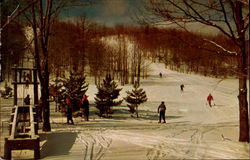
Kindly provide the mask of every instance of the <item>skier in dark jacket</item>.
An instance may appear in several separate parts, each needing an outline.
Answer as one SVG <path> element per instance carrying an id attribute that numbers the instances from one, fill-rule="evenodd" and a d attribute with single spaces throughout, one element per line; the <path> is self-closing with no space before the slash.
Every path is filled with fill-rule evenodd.
<path id="1" fill-rule="evenodd" d="M 210 92 L 207 98 L 208 103 L 211 108 L 212 106 L 211 101 L 213 100 L 213 96 L 211 94 Z"/>
<path id="2" fill-rule="evenodd" d="M 89 121 L 89 102 L 86 95 L 84 95 L 81 101 L 81 105 L 82 103 L 81 107 L 83 111 L 83 116 L 84 116 L 86 121 Z"/>
<path id="3" fill-rule="evenodd" d="M 180 86 L 181 91 L 183 91 L 184 87 L 184 85 L 182 83 Z"/>
<path id="4" fill-rule="evenodd" d="M 162 77 L 162 73 L 160 71 L 159 75 L 161 79 Z"/>
<path id="5" fill-rule="evenodd" d="M 67 123 L 68 125 L 70 120 L 72 125 L 73 124 L 74 124 L 72 116 L 73 108 L 72 110 L 72 105 L 70 101 L 70 99 L 68 96 L 65 101 L 66 101 L 67 107 Z"/>
<path id="6" fill-rule="evenodd" d="M 160 113 L 159 116 L 159 122 L 157 123 L 161 123 L 161 119 L 163 119 L 163 123 L 166 123 L 165 119 L 165 115 L 166 107 L 164 103 L 164 101 L 162 101 L 158 108 L 158 113 Z"/>

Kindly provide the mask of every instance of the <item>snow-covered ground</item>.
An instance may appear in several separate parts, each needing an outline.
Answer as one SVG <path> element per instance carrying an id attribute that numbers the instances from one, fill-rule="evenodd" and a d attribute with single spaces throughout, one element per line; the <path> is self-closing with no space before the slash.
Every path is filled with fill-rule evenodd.
<path id="1" fill-rule="evenodd" d="M 94 98 L 97 91 L 95 85 L 90 82 L 88 93 L 91 104 L 91 110 L 90 121 L 86 122 L 79 118 L 75 118 L 75 125 L 65 125 L 66 118 L 62 117 L 60 113 L 54 111 L 54 107 L 52 104 L 51 119 L 53 129 L 51 133 L 41 133 L 41 155 L 43 159 L 52 160 L 70 159 L 89 160 L 119 160 L 136 159 L 136 160 L 153 159 L 248 159 L 250 155 L 249 152 L 249 144 L 238 142 L 239 134 L 239 113 L 237 96 L 238 92 L 238 79 L 218 79 L 174 72 L 169 70 L 162 64 L 151 63 L 150 67 L 150 71 L 148 79 L 142 79 L 141 87 L 146 91 L 149 101 L 139 106 L 139 118 L 132 118 L 129 113 L 125 103 L 115 109 L 114 118 L 106 119 L 100 118 L 95 115 Z M 167 124 L 158 124 L 158 119 L 157 108 L 161 101 L 165 101 L 167 107 L 166 118 Z M 209 93 L 213 94 L 216 105 L 211 108 L 206 104 L 206 98 Z M 13 154 L 17 159 L 20 158 L 32 157 L 32 152 L 24 151 Z M 121 98 L 126 96 L 126 91 L 131 89 L 131 86 L 124 86 L 121 94 Z M 185 85 L 184 92 L 181 92 L 179 87 L 182 83 Z M 159 76 L 160 72 L 164 75 L 161 79 Z M 1 109 L 1 114 L 8 114 Z M 7 131 L 7 127 L 2 129 Z"/>

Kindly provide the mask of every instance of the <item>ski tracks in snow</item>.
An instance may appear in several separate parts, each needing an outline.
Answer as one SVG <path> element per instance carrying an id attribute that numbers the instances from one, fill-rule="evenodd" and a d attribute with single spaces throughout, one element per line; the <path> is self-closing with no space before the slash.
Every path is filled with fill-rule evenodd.
<path id="1" fill-rule="evenodd" d="M 80 127 L 71 126 L 71 127 L 68 126 L 63 129 L 64 130 L 69 131 L 77 133 L 77 135 L 74 146 L 70 149 L 72 153 L 77 152 L 77 155 L 83 155 L 82 158 L 84 160 L 100 160 L 108 150 L 110 146 L 112 143 L 112 139 L 105 136 L 105 129 L 95 130 L 86 130 Z M 53 123 L 56 124 L 56 123 L 52 120 Z"/>
<path id="2" fill-rule="evenodd" d="M 205 142 L 204 136 L 209 132 L 214 131 L 216 130 L 217 126 L 206 126 L 206 127 L 199 124 L 194 126 L 193 127 L 187 128 L 183 125 L 177 126 L 179 127 L 173 126 L 171 133 L 171 134 L 163 138 L 162 139 L 159 143 L 155 145 L 147 151 L 147 155 L 146 155 L 148 160 L 172 159 L 198 159 L 213 158 L 224 157 L 216 154 L 217 153 L 219 148 L 215 147 L 213 147 L 213 142 Z M 221 149 L 221 151 L 222 155 L 230 157 L 230 155 L 226 149 L 225 150 Z M 210 153 L 215 153 L 214 155 Z"/>
<path id="3" fill-rule="evenodd" d="M 98 133 L 93 136 L 91 133 L 82 132 L 77 138 L 82 144 L 82 148 L 84 156 L 84 160 L 99 160 L 103 157 L 105 153 L 109 148 L 112 142 L 112 139 L 108 138 L 103 136 L 101 132 Z"/>

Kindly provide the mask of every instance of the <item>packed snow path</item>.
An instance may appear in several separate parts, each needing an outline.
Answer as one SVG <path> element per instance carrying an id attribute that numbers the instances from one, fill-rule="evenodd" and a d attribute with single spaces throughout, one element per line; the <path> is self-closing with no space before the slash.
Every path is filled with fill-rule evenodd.
<path id="1" fill-rule="evenodd" d="M 249 159 L 249 144 L 238 142 L 239 118 L 237 94 L 238 94 L 238 79 L 219 79 L 204 77 L 198 75 L 184 74 L 168 70 L 163 64 L 151 63 L 148 79 L 142 79 L 141 87 L 146 91 L 149 101 L 139 106 L 139 114 L 140 118 L 131 118 L 125 103 L 115 109 L 115 112 L 112 119 L 104 119 L 97 117 L 94 113 L 95 109 L 93 106 L 96 90 L 95 85 L 90 83 L 88 93 L 91 105 L 91 109 L 90 122 L 85 122 L 80 118 L 75 118 L 75 125 L 65 125 L 66 119 L 59 113 L 52 111 L 52 117 L 51 117 L 53 132 L 48 134 L 41 134 L 41 153 L 43 158 L 50 160 L 63 159 L 96 160 L 101 159 L 105 160 L 120 159 L 147 159 L 151 160 L 166 159 Z M 167 109 L 166 116 L 167 124 L 158 124 L 158 119 L 157 108 L 161 101 L 165 101 Z M 209 93 L 213 94 L 216 105 L 211 108 L 206 104 L 206 98 Z M 127 90 L 131 90 L 132 86 L 124 86 L 120 97 L 125 97 Z M 180 84 L 185 84 L 183 93 L 180 89 Z M 163 74 L 162 79 L 159 75 L 159 72 Z"/>

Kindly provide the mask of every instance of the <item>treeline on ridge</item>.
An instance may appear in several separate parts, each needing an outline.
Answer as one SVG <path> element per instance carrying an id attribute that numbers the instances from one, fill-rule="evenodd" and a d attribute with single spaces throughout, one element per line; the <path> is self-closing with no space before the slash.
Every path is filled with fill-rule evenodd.
<path id="1" fill-rule="evenodd" d="M 237 52 L 236 48 L 231 41 L 221 34 L 213 35 L 204 35 L 171 28 L 160 28 L 145 26 L 121 26 L 109 27 L 95 23 L 84 16 L 72 21 L 55 21 L 52 30 L 49 48 L 49 63 L 50 73 L 60 76 L 63 76 L 65 70 L 72 71 L 81 72 L 95 77 L 96 84 L 100 83 L 101 78 L 108 74 L 121 81 L 122 85 L 129 83 L 133 83 L 136 81 L 140 81 L 140 77 L 147 78 L 148 62 L 163 62 L 169 68 L 180 72 L 191 73 L 198 73 L 207 76 L 223 77 L 232 76 L 237 76 L 237 60 L 235 54 L 230 54 L 225 51 Z M 2 51 L 4 59 L 9 60 L 2 63 L 5 75 L 9 77 L 10 69 L 8 66 L 15 63 L 19 60 L 19 65 L 23 63 L 24 50 L 30 51 L 28 48 L 32 46 L 25 36 L 25 24 L 16 22 L 10 26 L 14 26 L 5 30 L 4 36 L 8 38 L 3 43 Z M 116 40 L 117 46 L 107 45 L 107 41 Z M 13 35 L 13 31 L 18 32 Z M 18 39 L 13 41 L 10 39 Z"/>

